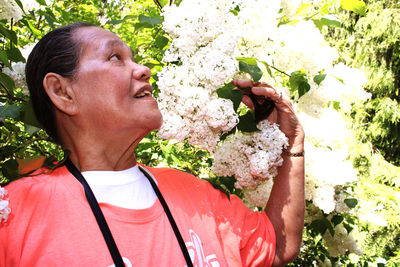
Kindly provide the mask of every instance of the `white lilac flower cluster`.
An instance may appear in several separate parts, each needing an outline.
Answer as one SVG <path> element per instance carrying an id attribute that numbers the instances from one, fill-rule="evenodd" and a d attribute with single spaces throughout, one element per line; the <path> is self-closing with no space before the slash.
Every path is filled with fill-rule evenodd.
<path id="1" fill-rule="evenodd" d="M 3 188 L 0 185 L 0 223 L 5 222 L 6 222 L 10 213 L 11 209 L 9 208 L 9 204 L 7 196 L 7 191 Z"/>
<path id="2" fill-rule="evenodd" d="M 302 69 L 312 74 L 315 74 L 329 66 L 331 66 L 333 61 L 337 58 L 337 50 L 329 46 L 320 32 L 313 22 L 311 21 L 302 21 L 293 25 L 284 25 L 280 27 L 277 35 L 274 41 L 274 65 L 280 69 L 284 70 L 288 73 Z"/>
<path id="3" fill-rule="evenodd" d="M 169 139 L 174 138 L 181 141 L 188 137 L 190 143 L 212 151 L 215 147 L 222 133 L 230 131 L 238 122 L 238 117 L 233 108 L 232 101 L 217 97 L 216 90 L 229 81 L 238 70 L 238 65 L 234 53 L 237 41 L 239 37 L 232 26 L 233 15 L 230 11 L 234 6 L 232 1 L 224 1 L 210 0 L 208 1 L 183 1 L 179 7 L 173 5 L 163 9 L 164 21 L 163 28 L 172 37 L 172 43 L 166 52 L 163 60 L 167 62 L 180 62 L 180 64 L 171 64 L 163 68 L 159 75 L 158 85 L 160 89 L 159 106 L 164 118 L 164 123 L 158 134 L 162 138 Z"/>
<path id="4" fill-rule="evenodd" d="M 268 179 L 268 180 L 260 182 L 257 187 L 249 187 L 243 188 L 243 201 L 246 206 L 252 209 L 253 209 L 257 207 L 265 207 L 269 198 L 272 189 L 273 183 L 273 179 Z"/>
<path id="5" fill-rule="evenodd" d="M 8 20 L 12 18 L 15 22 L 21 19 L 23 13 L 21 9 L 14 0 L 0 0 L 0 19 L 4 19 Z M 39 4 L 34 0 L 25 0 L 21 2 L 26 13 L 30 10 L 39 8 Z"/>
<path id="6" fill-rule="evenodd" d="M 348 148 L 345 142 L 351 137 L 342 113 L 349 111 L 353 104 L 367 99 L 371 97 L 361 87 L 367 80 L 361 71 L 348 67 L 342 63 L 334 64 L 338 55 L 337 51 L 329 46 L 318 29 L 312 21 L 301 21 L 278 26 L 282 16 L 295 17 L 298 9 L 302 4 L 318 2 L 318 0 L 293 0 L 271 1 L 258 0 L 236 1 L 198 0 L 196 1 L 183 1 L 179 7 L 168 7 L 164 12 L 164 28 L 171 36 L 172 42 L 163 59 L 168 62 L 180 62 L 179 66 L 170 64 L 161 71 L 158 85 L 161 91 L 159 102 L 165 121 L 159 134 L 162 138 L 183 140 L 187 137 L 192 144 L 197 144 L 214 152 L 214 163 L 211 170 L 216 174 L 223 176 L 235 175 L 237 181 L 236 186 L 243 189 L 245 202 L 250 206 L 264 206 L 269 196 L 272 185 L 272 178 L 276 173 L 276 168 L 281 162 L 280 154 L 285 142 L 276 126 L 264 124 L 258 127 L 263 131 L 249 134 L 238 133 L 221 142 L 219 140 L 221 133 L 228 131 L 237 123 L 237 118 L 229 101 L 217 99 L 215 92 L 222 84 L 232 78 L 237 70 L 235 57 L 253 57 L 289 74 L 294 71 L 302 70 L 306 71 L 312 88 L 295 102 L 294 107 L 306 133 L 306 189 L 306 197 L 319 212 L 315 214 L 350 211 L 343 202 L 347 195 L 337 194 L 348 183 L 357 180 L 357 174 L 348 158 Z M 276 75 L 272 78 L 265 72 L 262 80 L 277 88 L 283 86 L 287 79 L 284 75 Z M 318 84 L 310 80 L 322 71 L 327 76 Z M 238 15 L 228 12 L 237 6 Z"/>
<path id="7" fill-rule="evenodd" d="M 163 28 L 172 37 L 172 42 L 164 57 L 165 62 L 180 62 L 180 65 L 168 65 L 159 74 L 158 86 L 160 89 L 159 106 L 164 118 L 164 122 L 158 134 L 161 138 L 182 140 L 188 138 L 190 143 L 215 152 L 215 161 L 212 168 L 215 173 L 222 176 L 234 175 L 237 180 L 236 186 L 241 188 L 257 186 L 260 181 L 264 181 L 276 175 L 278 166 L 282 164 L 281 152 L 283 146 L 287 144 L 287 140 L 277 127 L 266 122 L 259 124 L 260 132 L 252 134 L 238 134 L 216 146 L 222 133 L 230 131 L 238 122 L 238 117 L 234 110 L 231 101 L 217 97 L 216 90 L 238 73 L 238 65 L 236 57 L 253 55 L 246 52 L 246 46 L 240 44 L 253 42 L 253 46 L 257 47 L 255 36 L 259 36 L 262 28 L 264 35 L 276 31 L 276 27 L 279 8 L 273 1 L 250 1 L 235 1 L 227 0 L 221 1 L 209 0 L 207 1 L 184 1 L 178 6 L 173 6 L 163 9 L 164 21 Z M 237 17 L 231 12 L 236 6 L 240 6 Z M 249 21 L 255 21 L 257 16 L 258 22 L 263 22 L 261 28 Z"/>
<path id="8" fill-rule="evenodd" d="M 21 88 L 23 89 L 25 94 L 29 94 L 26 82 L 25 73 L 25 63 L 22 62 L 12 63 L 12 70 L 8 68 L 7 67 L 2 70 L 2 72 L 9 76 L 13 79 L 16 88 Z"/>
<path id="9" fill-rule="evenodd" d="M 266 120 L 259 122 L 257 127 L 261 130 L 253 133 L 243 133 L 239 132 L 228 137 L 225 141 L 220 143 L 214 154 L 214 162 L 212 168 L 212 172 L 221 176 L 230 176 L 234 175 L 237 180 L 236 185 L 237 188 L 252 187 L 257 186 L 261 181 L 265 181 L 276 176 L 278 167 L 282 165 L 283 160 L 281 156 L 282 150 L 287 147 L 288 141 L 286 137 L 279 129 L 277 125 Z M 258 197 L 249 195 L 250 200 L 252 198 L 256 199 Z M 258 190 L 265 192 L 266 190 Z M 266 198 L 264 193 L 263 198 Z"/>
<path id="10" fill-rule="evenodd" d="M 370 98 L 371 94 L 364 91 L 363 86 L 367 81 L 365 74 L 361 71 L 357 69 L 348 67 L 342 63 L 340 63 L 327 70 L 326 77 L 319 86 L 313 82 L 311 85 L 311 90 L 301 97 L 298 101 L 297 108 L 298 112 L 303 112 L 318 119 L 323 111 L 325 110 L 325 106 L 331 101 L 335 101 L 339 103 L 342 111 L 350 111 L 352 103 L 358 103 L 366 100 Z"/>
<path id="11" fill-rule="evenodd" d="M 338 256 L 343 255 L 348 251 L 354 253 L 358 255 L 362 255 L 362 251 L 360 251 L 354 238 L 348 232 L 342 223 L 335 226 L 334 231 L 334 236 L 332 236 L 328 230 L 324 235 L 324 242 L 328 249 L 329 254 L 333 257 L 337 257 Z"/>

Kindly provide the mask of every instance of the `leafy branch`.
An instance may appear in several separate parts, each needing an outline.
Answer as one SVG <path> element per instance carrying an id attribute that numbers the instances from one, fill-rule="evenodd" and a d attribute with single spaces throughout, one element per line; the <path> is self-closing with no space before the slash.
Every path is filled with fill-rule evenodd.
<path id="1" fill-rule="evenodd" d="M 29 101 L 21 97 L 16 97 L 9 94 L 5 95 L 0 95 L 0 99 L 1 97 L 6 98 L 8 98 L 9 100 L 16 101 L 27 102 Z"/>

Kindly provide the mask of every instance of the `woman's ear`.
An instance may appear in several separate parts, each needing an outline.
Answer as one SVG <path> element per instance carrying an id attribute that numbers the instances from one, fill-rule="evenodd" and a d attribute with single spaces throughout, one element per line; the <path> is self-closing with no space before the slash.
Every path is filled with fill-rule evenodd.
<path id="1" fill-rule="evenodd" d="M 77 111 L 77 104 L 74 97 L 73 92 L 70 85 L 71 83 L 70 79 L 62 76 L 58 74 L 50 72 L 46 74 L 43 80 L 43 86 L 49 97 L 57 109 L 69 115 L 74 115 Z"/>

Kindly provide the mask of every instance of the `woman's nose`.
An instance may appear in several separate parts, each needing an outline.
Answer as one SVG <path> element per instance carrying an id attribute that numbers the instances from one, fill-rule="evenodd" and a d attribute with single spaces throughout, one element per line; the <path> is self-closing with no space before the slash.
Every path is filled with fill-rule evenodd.
<path id="1" fill-rule="evenodd" d="M 140 64 L 134 63 L 133 78 L 137 80 L 146 81 L 148 81 L 149 80 L 151 76 L 151 72 L 149 68 L 145 66 Z"/>

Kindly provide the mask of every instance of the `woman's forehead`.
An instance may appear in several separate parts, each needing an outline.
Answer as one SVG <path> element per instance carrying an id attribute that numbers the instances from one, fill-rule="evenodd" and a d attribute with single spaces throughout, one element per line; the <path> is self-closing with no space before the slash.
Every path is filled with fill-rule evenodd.
<path id="1" fill-rule="evenodd" d="M 99 50 L 103 50 L 112 49 L 118 47 L 124 48 L 128 47 L 125 42 L 122 41 L 118 36 L 111 32 L 98 27 L 85 27 L 79 29 L 74 33 L 74 37 L 82 46 L 84 52 L 93 52 Z"/>

